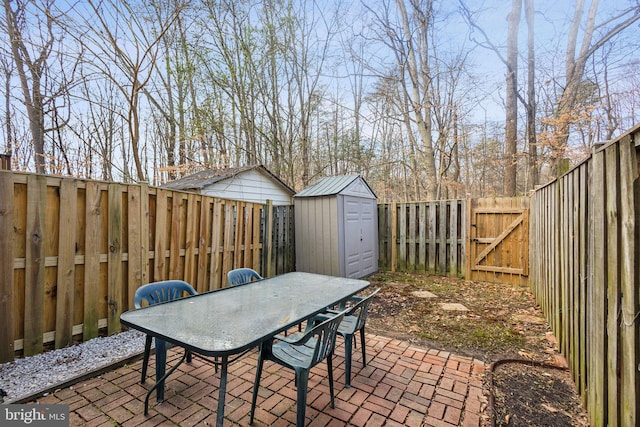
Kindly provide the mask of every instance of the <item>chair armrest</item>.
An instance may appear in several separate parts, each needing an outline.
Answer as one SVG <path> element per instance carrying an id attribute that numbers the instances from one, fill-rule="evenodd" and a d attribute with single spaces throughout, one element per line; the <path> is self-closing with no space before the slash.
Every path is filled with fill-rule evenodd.
<path id="1" fill-rule="evenodd" d="M 340 312 L 333 310 L 328 309 L 323 312 L 318 314 L 313 317 L 307 320 L 307 324 L 304 332 L 306 332 L 322 322 L 331 318 Z"/>
<path id="2" fill-rule="evenodd" d="M 282 335 L 277 335 L 272 338 L 281 341 L 286 342 L 290 344 L 294 344 L 298 342 L 300 338 L 299 336 L 286 337 Z"/>

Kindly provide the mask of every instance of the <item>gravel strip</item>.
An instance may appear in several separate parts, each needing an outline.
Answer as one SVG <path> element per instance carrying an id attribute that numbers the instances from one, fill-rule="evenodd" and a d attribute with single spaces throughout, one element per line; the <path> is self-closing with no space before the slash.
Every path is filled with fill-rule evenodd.
<path id="1" fill-rule="evenodd" d="M 53 350 L 33 356 L 22 358 L 0 365 L 0 388 L 7 394 L 4 398 L 4 403 L 10 403 L 38 393 L 44 393 L 57 385 L 65 383 L 139 354 L 144 351 L 145 333 L 133 330 L 108 336 L 95 338 L 85 342 L 65 348 Z"/>

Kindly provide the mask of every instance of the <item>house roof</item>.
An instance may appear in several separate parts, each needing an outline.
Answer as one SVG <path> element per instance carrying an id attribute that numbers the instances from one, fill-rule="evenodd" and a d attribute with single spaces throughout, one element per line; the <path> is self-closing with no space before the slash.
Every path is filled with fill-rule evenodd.
<path id="1" fill-rule="evenodd" d="M 219 169 L 207 169 L 179 179 L 166 183 L 161 187 L 176 190 L 201 190 L 217 182 L 231 178 L 248 171 L 255 170 L 264 174 L 271 178 L 286 191 L 293 195 L 296 192 L 287 185 L 275 175 L 262 165 L 252 165 L 243 167 Z"/>
<path id="2" fill-rule="evenodd" d="M 335 195 L 340 193 L 355 181 L 360 179 L 375 198 L 375 194 L 371 188 L 360 175 L 341 175 L 337 176 L 326 177 L 319 180 L 294 195 L 294 197 L 317 197 Z"/>

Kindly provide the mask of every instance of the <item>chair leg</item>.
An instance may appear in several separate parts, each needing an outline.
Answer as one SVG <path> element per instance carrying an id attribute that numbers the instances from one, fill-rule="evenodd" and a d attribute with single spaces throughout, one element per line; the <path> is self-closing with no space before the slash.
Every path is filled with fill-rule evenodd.
<path id="1" fill-rule="evenodd" d="M 363 366 L 366 366 L 366 350 L 365 339 L 365 335 L 364 326 L 360 331 L 361 344 L 363 359 Z"/>
<path id="2" fill-rule="evenodd" d="M 327 358 L 328 375 L 330 392 L 330 399 L 331 407 L 335 409 L 334 392 L 333 370 L 332 365 L 332 360 L 333 354 L 330 354 Z"/>
<path id="3" fill-rule="evenodd" d="M 141 383 L 144 384 L 146 380 L 146 377 L 148 365 L 148 361 L 149 361 L 152 338 L 150 335 L 147 335 L 145 341 L 145 348 L 144 352 L 142 369 L 141 378 Z"/>
<path id="4" fill-rule="evenodd" d="M 186 359 L 187 363 L 191 363 L 192 361 L 192 355 L 191 351 L 187 350 L 186 351 L 187 354 Z"/>
<path id="5" fill-rule="evenodd" d="M 345 388 L 350 388 L 350 382 L 352 363 L 352 359 L 353 343 L 352 345 L 353 335 L 351 334 L 347 334 L 344 336 L 345 344 Z"/>
<path id="6" fill-rule="evenodd" d="M 256 371 L 256 375 L 255 379 L 254 384 L 252 399 L 250 414 L 249 424 L 253 424 L 255 408 L 257 400 L 257 396 L 259 387 L 260 379 L 264 361 L 262 355 L 263 352 L 262 347 L 260 347 L 257 366 Z"/>
<path id="7" fill-rule="evenodd" d="M 296 423 L 297 427 L 304 427 L 305 423 L 306 407 L 307 390 L 308 386 L 309 370 L 300 369 L 297 373 L 297 419 Z"/>

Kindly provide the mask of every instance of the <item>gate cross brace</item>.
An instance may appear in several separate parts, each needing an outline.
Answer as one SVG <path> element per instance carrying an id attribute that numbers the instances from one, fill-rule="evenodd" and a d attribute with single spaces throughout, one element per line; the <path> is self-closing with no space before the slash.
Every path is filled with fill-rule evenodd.
<path id="1" fill-rule="evenodd" d="M 520 224 L 523 222 L 524 214 L 520 214 L 499 236 L 497 236 L 491 244 L 482 251 L 476 258 L 474 262 L 477 265 L 483 259 L 505 238 Z"/>

